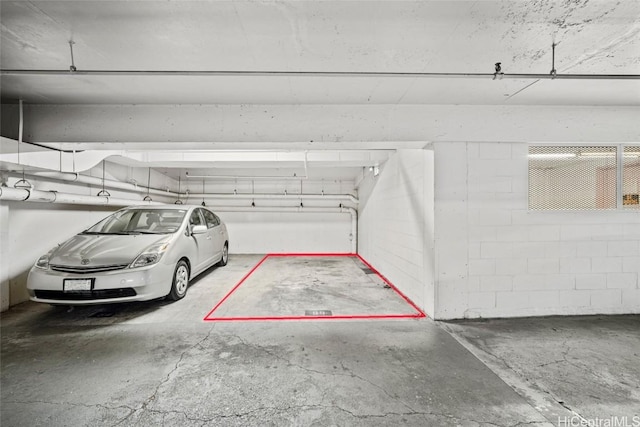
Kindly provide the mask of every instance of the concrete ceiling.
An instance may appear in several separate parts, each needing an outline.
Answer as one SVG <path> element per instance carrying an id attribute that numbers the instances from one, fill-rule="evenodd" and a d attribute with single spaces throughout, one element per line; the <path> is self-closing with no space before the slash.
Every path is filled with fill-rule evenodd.
<path id="1" fill-rule="evenodd" d="M 556 42 L 555 65 L 558 74 L 640 74 L 640 4 L 637 0 L 509 1 L 362 1 L 2 1 L 0 5 L 2 70 L 69 70 L 71 59 L 69 41 L 73 40 L 74 63 L 78 71 L 149 71 L 138 75 L 84 75 L 65 72 L 53 75 L 3 73 L 0 79 L 0 93 L 5 104 L 19 99 L 33 107 L 25 138 L 46 145 L 84 149 L 83 143 L 100 143 L 104 149 L 117 142 L 120 150 L 129 143 L 163 142 L 162 149 L 188 149 L 190 142 L 229 144 L 242 139 L 242 125 L 251 126 L 251 120 L 238 120 L 232 106 L 265 105 L 264 111 L 315 107 L 328 109 L 321 130 L 308 126 L 334 143 L 331 147 L 294 145 L 295 149 L 350 149 L 349 142 L 364 142 L 364 129 L 371 126 L 361 119 L 362 133 L 350 133 L 328 118 L 348 106 L 356 117 L 367 117 L 367 107 L 376 107 L 376 115 L 386 118 L 394 108 L 422 106 L 494 106 L 498 109 L 547 106 L 636 108 L 640 103 L 640 79 L 577 80 L 403 77 L 361 73 L 494 73 L 494 63 L 501 62 L 504 74 L 549 74 L 552 68 L 552 44 Z M 154 135 L 148 121 L 144 123 L 151 139 L 91 135 L 85 126 L 62 125 L 68 132 L 58 132 L 37 114 L 48 118 L 62 107 L 96 111 L 95 118 L 108 122 L 111 117 L 99 115 L 103 105 L 139 106 L 213 105 L 227 109 L 223 115 L 235 132 L 205 137 L 192 136 L 193 121 L 184 124 L 184 139 Z M 314 140 L 286 134 L 289 126 L 299 127 L 294 114 L 276 124 L 283 134 L 281 142 Z M 229 75 L 152 75 L 169 71 L 230 71 Z M 405 147 L 407 140 L 385 137 L 381 148 Z M 441 135 L 451 139 L 450 132 L 419 135 L 419 147 Z M 290 75 L 244 75 L 252 71 L 295 73 Z M 348 73 L 340 76 L 300 75 L 296 72 Z M 268 138 L 260 148 L 269 149 Z"/>
<path id="2" fill-rule="evenodd" d="M 178 1 L 174 2 L 100 1 L 2 1 L 2 69 L 68 70 L 71 63 L 69 40 L 74 40 L 74 61 L 78 70 L 132 70 L 245 71 L 494 73 L 494 62 L 501 62 L 504 73 L 549 73 L 552 68 L 552 43 L 558 43 L 555 66 L 559 73 L 604 74 L 636 74 L 640 72 L 640 3 L 636 0 L 610 1 L 606 0 L 542 1 L 288 1 Z M 504 80 L 349 77 L 187 76 L 3 76 L 2 97 L 21 98 L 29 103 L 134 104 L 388 104 L 491 104 L 638 105 L 638 81 L 590 81 L 588 92 L 583 81 L 541 82 L 513 96 L 533 81 Z"/>

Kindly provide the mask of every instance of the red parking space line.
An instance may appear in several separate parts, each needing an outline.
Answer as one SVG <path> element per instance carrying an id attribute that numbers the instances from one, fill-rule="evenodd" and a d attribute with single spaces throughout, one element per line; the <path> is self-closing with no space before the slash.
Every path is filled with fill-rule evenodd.
<path id="1" fill-rule="evenodd" d="M 252 316 L 220 317 L 211 317 L 203 319 L 206 321 L 269 321 L 292 320 L 347 320 L 360 319 L 364 320 L 369 319 L 413 319 L 426 317 L 425 316 L 418 314 L 391 314 L 387 315 L 343 315 L 321 316 Z"/>
<path id="2" fill-rule="evenodd" d="M 405 295 L 394 285 L 385 277 L 370 264 L 361 256 L 357 253 L 357 257 L 369 268 L 375 273 L 388 285 L 409 304 L 420 314 L 420 317 L 426 317 L 426 314 L 410 299 Z"/>
<path id="3" fill-rule="evenodd" d="M 256 269 L 269 257 L 269 255 L 265 255 L 238 283 L 237 283 L 224 297 L 223 297 L 205 317 L 204 320 L 207 320 L 211 314 L 221 306 L 236 290 L 239 286 L 243 284 L 245 280 L 247 280 L 249 276 L 251 276 Z"/>
<path id="4" fill-rule="evenodd" d="M 271 253 L 266 255 L 234 286 L 214 307 L 204 318 L 203 321 L 267 321 L 290 320 L 338 320 L 369 319 L 402 319 L 423 318 L 427 315 L 394 285 L 358 254 L 350 253 Z M 356 257 L 362 261 L 365 265 L 379 277 L 418 313 L 412 314 L 391 314 L 369 315 L 352 315 L 318 316 L 242 316 L 220 317 L 212 317 L 212 315 L 244 282 L 270 257 L 306 257 Z"/>
<path id="5" fill-rule="evenodd" d="M 354 253 L 271 253 L 266 256 L 273 257 L 355 257 L 358 255 Z"/>

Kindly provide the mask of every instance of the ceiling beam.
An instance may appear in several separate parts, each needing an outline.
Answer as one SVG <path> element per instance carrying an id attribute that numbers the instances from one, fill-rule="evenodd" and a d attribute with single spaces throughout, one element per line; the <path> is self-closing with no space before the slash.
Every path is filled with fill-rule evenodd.
<path id="1" fill-rule="evenodd" d="M 121 149 L 158 150 L 218 150 L 222 149 L 239 150 L 331 150 L 421 148 L 428 142 L 464 141 L 473 142 L 580 142 L 595 143 L 614 142 L 618 143 L 637 142 L 640 134 L 639 107 L 535 106 L 506 105 L 494 106 L 452 105 L 119 105 L 29 105 L 25 105 L 24 140 L 67 150 L 117 150 Z"/>
<path id="2" fill-rule="evenodd" d="M 207 77 L 232 76 L 249 77 L 253 76 L 264 77 L 335 77 L 408 78 L 477 78 L 535 80 L 549 79 L 566 80 L 640 80 L 640 74 L 589 74 L 551 73 L 547 74 L 539 73 L 504 73 L 500 72 L 488 73 L 442 72 L 380 72 L 358 71 L 263 71 L 233 70 L 226 71 L 218 70 L 73 70 L 19 69 L 0 69 L 0 76 L 19 75 L 79 76 L 198 76 Z"/>

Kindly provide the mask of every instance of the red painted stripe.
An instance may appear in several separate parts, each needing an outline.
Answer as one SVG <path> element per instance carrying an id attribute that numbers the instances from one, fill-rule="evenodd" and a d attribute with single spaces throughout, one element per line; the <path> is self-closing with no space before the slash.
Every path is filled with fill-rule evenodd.
<path id="1" fill-rule="evenodd" d="M 292 320 L 317 320 L 321 319 L 326 320 L 375 319 L 400 319 L 423 318 L 427 315 L 394 285 L 358 254 L 348 253 L 271 253 L 264 256 L 214 307 L 203 319 L 205 321 L 269 321 Z M 369 268 L 376 274 L 413 308 L 418 312 L 414 314 L 393 314 L 371 315 L 347 315 L 325 316 L 246 316 L 224 317 L 210 317 L 269 257 L 303 257 L 305 256 L 330 257 L 344 256 L 349 257 L 357 257 Z"/>
<path id="2" fill-rule="evenodd" d="M 270 255 L 266 255 L 237 283 L 224 297 L 223 297 L 205 317 L 204 320 L 206 320 L 216 310 L 235 292 L 237 288 L 245 282 L 248 278 Z"/>
<path id="3" fill-rule="evenodd" d="M 356 257 L 358 254 L 350 253 L 271 253 L 266 256 L 275 257 Z"/>
<path id="4" fill-rule="evenodd" d="M 410 299 L 405 295 L 394 285 L 385 277 L 370 264 L 359 254 L 357 254 L 357 257 L 374 272 L 388 285 L 399 295 L 419 313 L 422 317 L 426 317 L 426 314 Z"/>
<path id="5" fill-rule="evenodd" d="M 345 315 L 323 316 L 262 316 L 240 317 L 213 317 L 203 319 L 206 321 L 271 321 L 294 320 L 316 320 L 320 319 L 325 320 L 334 320 L 373 319 L 401 319 L 422 318 L 427 316 L 419 314 L 391 314 L 389 315 Z"/>

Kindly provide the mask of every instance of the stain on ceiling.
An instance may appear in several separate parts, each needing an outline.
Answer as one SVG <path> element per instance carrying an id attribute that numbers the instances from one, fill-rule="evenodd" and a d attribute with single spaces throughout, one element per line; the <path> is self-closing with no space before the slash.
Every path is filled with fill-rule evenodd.
<path id="1" fill-rule="evenodd" d="M 69 70 L 71 59 L 69 41 L 73 41 L 74 62 L 78 70 L 214 71 L 462 73 L 493 73 L 495 62 L 500 62 L 504 73 L 549 74 L 552 68 L 552 43 L 557 44 L 554 65 L 558 73 L 599 74 L 640 74 L 640 3 L 636 0 L 597 0 L 555 1 L 526 1 L 175 1 L 2 1 L 1 8 L 2 69 L 41 70 Z M 584 96 L 584 83 L 565 81 L 552 85 L 534 85 L 514 95 L 532 81 L 493 82 L 476 79 L 443 79 L 345 76 L 339 77 L 305 76 L 203 76 L 3 75 L 0 88 L 4 100 L 21 98 L 29 103 L 132 104 L 469 104 L 539 104 L 541 100 L 550 105 L 637 105 L 638 81 L 595 82 L 593 97 Z M 605 96 L 608 87 L 620 88 Z"/>

